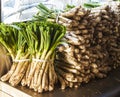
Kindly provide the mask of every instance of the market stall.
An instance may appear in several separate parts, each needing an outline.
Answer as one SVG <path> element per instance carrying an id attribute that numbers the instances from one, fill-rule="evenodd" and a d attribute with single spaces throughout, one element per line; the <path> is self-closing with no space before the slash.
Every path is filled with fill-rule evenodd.
<path id="1" fill-rule="evenodd" d="M 96 97 L 96 96 L 101 97 L 103 96 L 108 97 L 114 96 L 116 97 L 120 96 L 120 76 L 119 78 L 120 70 L 120 1 L 104 1 L 99 2 L 93 1 L 88 2 L 77 1 L 78 3 L 72 1 L 68 2 L 62 1 L 55 1 L 60 4 L 58 6 L 53 0 L 47 1 L 39 1 L 39 0 L 35 2 L 31 1 L 12 3 L 14 6 L 12 11 L 6 15 L 3 14 L 3 23 L 0 24 L 0 36 L 1 52 L 2 52 L 0 57 L 3 62 L 1 62 L 1 69 L 5 73 L 1 72 L 1 80 L 0 82 L 1 90 L 9 94 L 14 97 L 22 95 L 26 97 L 36 96 L 45 97 L 58 95 L 62 95 L 66 97 L 77 97 L 81 95 L 81 97 L 85 96 Z M 8 90 L 14 90 L 11 92 Z M 88 91 L 89 93 L 83 92 Z M 6 18 L 7 15 L 8 21 Z M 18 8 L 15 10 L 13 9 Z"/>

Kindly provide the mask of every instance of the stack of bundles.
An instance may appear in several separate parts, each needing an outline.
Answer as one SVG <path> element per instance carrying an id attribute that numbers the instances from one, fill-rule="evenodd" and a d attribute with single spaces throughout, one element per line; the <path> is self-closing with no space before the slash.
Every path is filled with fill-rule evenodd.
<path id="1" fill-rule="evenodd" d="M 83 82 L 87 83 L 90 79 L 94 77 L 94 73 L 97 70 L 93 68 L 95 67 L 96 69 L 96 65 L 92 63 L 91 54 L 92 54 L 90 48 L 91 50 L 91 43 L 93 40 L 94 26 L 91 25 L 92 21 L 90 18 L 93 18 L 88 15 L 90 15 L 90 11 L 88 10 L 86 10 L 80 7 L 77 7 L 67 12 L 61 14 L 62 16 L 70 21 L 75 21 L 75 23 L 71 24 L 69 22 L 64 23 L 63 21 L 62 24 L 64 25 L 68 25 L 70 24 L 70 26 L 65 26 L 67 27 L 67 31 L 66 35 L 65 35 L 63 40 L 67 42 L 65 43 L 64 43 L 58 48 L 57 59 L 55 63 L 56 67 L 56 71 L 58 75 L 58 77 L 62 86 L 60 87 L 63 89 L 68 86 L 71 87 L 77 87 Z M 91 70 L 94 71 L 94 72 L 91 72 Z M 61 23 L 61 21 L 58 22 Z"/>
<path id="2" fill-rule="evenodd" d="M 98 68 L 99 68 L 97 72 L 98 72 L 102 73 L 99 75 L 97 74 L 96 76 L 101 78 L 107 75 L 106 74 L 111 68 L 111 66 L 115 65 L 113 64 L 113 60 L 110 60 L 111 55 L 110 55 L 112 52 L 108 50 L 112 48 L 112 45 L 114 45 L 116 41 L 117 37 L 117 35 L 119 35 L 117 30 L 115 29 L 118 28 L 118 18 L 114 11 L 113 12 L 109 6 L 107 6 L 105 7 L 103 9 L 103 7 L 96 11 L 96 9 L 94 10 L 92 10 L 92 14 L 95 16 L 93 17 L 99 20 L 99 22 L 95 24 L 94 31 L 93 40 L 94 40 L 91 46 L 92 52 L 97 56 L 95 62 L 96 63 Z"/>
<path id="3" fill-rule="evenodd" d="M 56 24 L 57 23 L 45 22 L 33 21 L 31 22 L 21 23 L 9 24 L 11 25 L 5 24 L 1 24 L 0 27 L 0 42 L 8 51 L 11 57 L 13 62 L 11 68 L 8 72 L 8 73 L 2 76 L 1 79 L 3 81 L 7 81 L 13 86 L 15 86 L 19 84 L 20 82 L 22 85 L 23 86 L 27 86 L 31 89 L 40 93 L 44 91 L 52 91 L 54 88 L 55 83 L 57 82 L 57 77 L 54 68 L 53 62 L 54 62 L 55 55 L 55 51 L 56 47 L 60 44 L 61 37 L 62 39 L 66 31 L 66 29 L 64 26 Z"/>
<path id="4" fill-rule="evenodd" d="M 101 78 L 106 77 L 107 72 L 111 70 L 111 67 L 117 67 L 119 63 L 119 49 L 118 49 L 120 45 L 119 40 L 119 35 L 118 31 L 119 21 L 118 22 L 119 16 L 108 6 L 97 9 L 92 9 L 91 12 L 80 7 L 77 7 L 67 12 L 61 14 L 65 19 L 71 21 L 76 21 L 72 24 L 69 23 L 71 22 L 67 22 L 59 21 L 59 22 L 67 27 L 67 32 L 63 40 L 67 42 L 63 44 L 58 48 L 58 50 L 57 57 L 55 63 L 57 73 L 59 80 L 61 84 L 61 88 L 63 89 L 68 86 L 71 87 L 77 87 L 82 83 L 87 82 L 92 78 L 97 77 Z"/>
<path id="5" fill-rule="evenodd" d="M 113 13 L 111 20 L 112 18 L 112 21 L 110 25 L 114 24 L 113 25 L 112 28 L 111 26 L 112 32 L 109 42 L 110 43 L 108 49 L 110 56 L 109 54 L 110 58 L 108 58 L 112 61 L 109 61 L 111 66 L 114 68 L 118 67 L 119 65 L 120 67 L 120 3 L 116 2 L 117 3 L 113 3 L 113 5 L 111 6 L 113 6 L 112 10 L 114 11 L 114 15 Z"/>

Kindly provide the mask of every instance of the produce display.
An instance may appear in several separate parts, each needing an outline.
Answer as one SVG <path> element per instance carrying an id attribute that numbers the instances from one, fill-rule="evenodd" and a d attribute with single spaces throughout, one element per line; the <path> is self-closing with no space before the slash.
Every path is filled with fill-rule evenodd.
<path id="1" fill-rule="evenodd" d="M 78 6 L 66 12 L 63 12 L 58 15 L 59 14 L 55 12 L 57 11 L 46 9 L 41 3 L 39 6 L 40 12 L 37 16 L 36 18 L 39 19 L 43 19 L 49 21 L 56 21 L 56 16 L 58 17 L 57 20 L 58 23 L 63 25 L 66 26 L 67 31 L 63 39 L 64 43 L 58 47 L 58 49 L 55 62 L 55 69 L 59 80 L 61 84 L 61 89 L 65 89 L 67 87 L 78 87 L 82 83 L 87 83 L 92 79 L 97 77 L 99 78 L 103 78 L 107 76 L 107 72 L 111 70 L 112 68 L 116 68 L 120 65 L 119 52 L 119 38 L 120 32 L 119 28 L 120 24 L 119 19 L 119 6 L 120 4 L 116 5 L 108 6 L 103 6 L 92 9 L 86 9 L 80 6 Z M 117 8 L 112 8 L 112 6 L 117 6 L 115 7 Z M 51 14 L 49 15 L 45 14 L 47 13 Z"/>
<path id="2" fill-rule="evenodd" d="M 60 43 L 61 38 L 63 37 L 66 31 L 64 26 L 56 24 L 57 23 L 43 22 L 39 22 L 35 21 L 33 22 L 20 23 L 10 24 L 12 25 L 2 24 L 0 26 L 0 42 L 8 51 L 12 59 L 13 63 L 10 70 L 9 70 L 7 74 L 3 75 L 1 78 L 2 81 L 9 81 L 9 82 L 12 86 L 16 86 L 17 85 L 21 82 L 22 86 L 27 86 L 32 89 L 39 92 L 46 91 L 50 91 L 54 89 L 54 85 L 57 81 L 57 77 L 55 72 L 53 63 L 54 63 L 55 54 L 55 50 L 56 48 Z"/>
<path id="3" fill-rule="evenodd" d="M 96 78 L 102 78 L 106 77 L 109 71 L 120 66 L 120 2 L 116 5 L 112 5 L 102 6 L 99 5 L 95 7 L 97 8 L 87 9 L 80 6 L 67 6 L 70 7 L 63 11 L 49 9 L 42 4 L 38 4 L 39 13 L 33 17 L 36 20 L 23 23 L 3 24 L 0 25 L 0 42 L 7 50 L 12 59 L 12 66 L 8 73 L 2 76 L 1 79 L 3 81 L 8 81 L 13 86 L 17 86 L 20 82 L 22 86 L 26 86 L 40 93 L 44 91 L 52 91 L 56 83 L 61 83 L 61 89 L 68 87 L 72 88 L 73 87 L 77 88 L 83 83 L 88 83 L 91 79 Z"/>
<path id="4" fill-rule="evenodd" d="M 73 15 L 70 11 L 60 14 L 64 17 L 72 21 L 75 21 L 76 23 L 72 25 L 72 23 L 70 26 L 66 26 L 67 28 L 67 32 L 65 36 L 64 35 L 64 39 L 67 43 L 60 46 L 58 50 L 57 60 L 55 64 L 58 73 L 57 73 L 60 77 L 59 79 L 61 83 L 61 88 L 63 89 L 67 87 L 67 86 L 72 87 L 78 87 L 81 83 L 85 83 L 89 82 L 90 79 L 98 77 L 99 78 L 103 78 L 107 76 L 107 72 L 111 70 L 113 68 L 117 68 L 120 64 L 120 23 L 119 18 L 120 20 L 120 15 L 116 12 L 115 12 L 117 9 L 112 10 L 110 6 L 105 6 L 107 7 L 103 7 L 92 9 L 91 8 L 91 12 L 80 7 L 76 7 Z M 78 16 L 79 18 L 76 17 Z M 75 17 L 77 18 L 72 18 Z"/>

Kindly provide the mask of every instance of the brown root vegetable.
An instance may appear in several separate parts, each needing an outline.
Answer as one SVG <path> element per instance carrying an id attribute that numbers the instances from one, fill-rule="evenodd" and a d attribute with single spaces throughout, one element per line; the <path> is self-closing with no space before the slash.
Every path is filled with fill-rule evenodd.
<path id="1" fill-rule="evenodd" d="M 87 28 L 83 25 L 79 25 L 78 28 L 78 29 L 82 30 Z"/>

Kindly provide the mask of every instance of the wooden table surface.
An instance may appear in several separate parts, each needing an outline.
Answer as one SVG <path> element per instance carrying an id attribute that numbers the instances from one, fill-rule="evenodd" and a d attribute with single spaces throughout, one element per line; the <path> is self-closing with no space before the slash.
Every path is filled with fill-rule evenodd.
<path id="1" fill-rule="evenodd" d="M 16 88 L 12 87 L 6 83 L 0 82 L 0 84 L 1 90 L 5 92 L 14 97 L 120 97 L 120 66 L 118 69 L 114 70 L 109 73 L 107 78 L 101 79 L 97 79 L 93 80 L 87 84 L 83 84 L 82 86 L 77 89 L 71 89 L 69 88 L 65 90 L 61 90 L 60 88 L 56 88 L 55 90 L 51 92 L 47 92 L 40 94 L 37 93 L 32 91 L 32 90 L 25 88 L 27 87 L 17 86 Z M 0 94 L 0 97 L 8 97 L 6 96 L 1 96 Z M 11 91 L 13 92 L 10 92 Z"/>
<path id="2" fill-rule="evenodd" d="M 11 95 L 4 92 L 0 90 L 0 97 L 14 97 L 12 96 Z"/>

